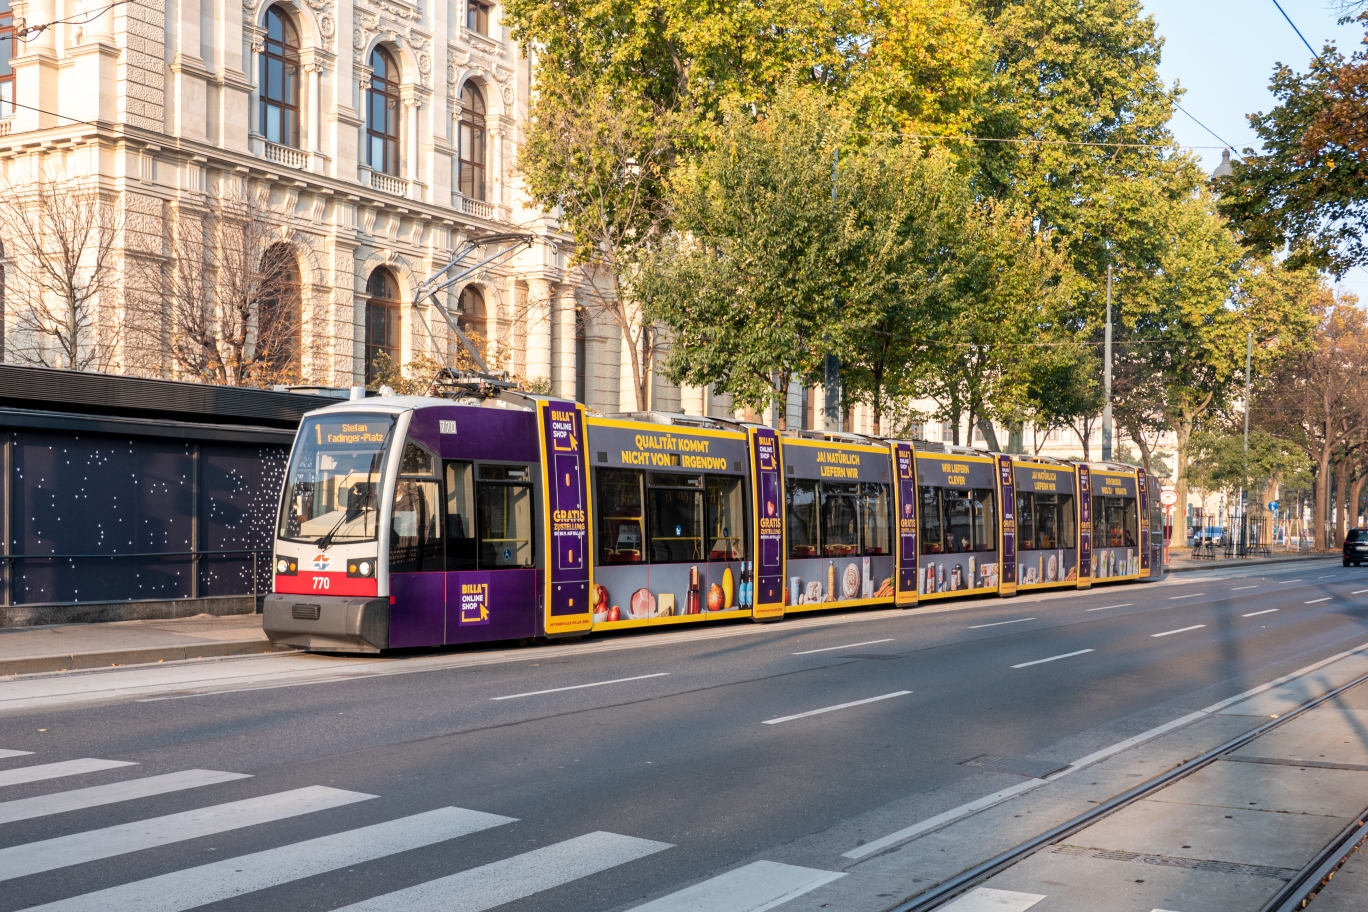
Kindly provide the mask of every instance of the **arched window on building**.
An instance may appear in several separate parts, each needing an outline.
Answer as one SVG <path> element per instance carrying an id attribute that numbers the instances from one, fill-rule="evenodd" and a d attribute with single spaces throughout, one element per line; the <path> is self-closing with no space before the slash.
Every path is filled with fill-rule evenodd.
<path id="1" fill-rule="evenodd" d="M 265 19 L 266 34 L 263 51 L 260 58 L 260 130 L 268 141 L 295 148 L 300 146 L 300 74 L 301 70 L 299 32 L 285 11 L 278 6 L 273 6 L 267 11 Z"/>
<path id="2" fill-rule="evenodd" d="M 301 333 L 301 282 L 296 256 L 287 244 L 276 244 L 266 250 L 262 258 L 259 291 L 259 305 L 257 317 L 256 348 L 260 379 L 276 383 L 298 382 L 300 377 Z"/>
<path id="3" fill-rule="evenodd" d="M 486 200 L 486 108 L 484 98 L 478 87 L 473 82 L 467 82 L 462 90 L 461 97 L 462 107 L 459 125 L 459 161 L 458 190 L 465 197 L 477 200 Z"/>
<path id="4" fill-rule="evenodd" d="M 15 112 L 15 78 L 10 62 L 16 49 L 13 17 L 10 0 L 0 0 L 0 118 L 7 118 Z"/>
<path id="5" fill-rule="evenodd" d="M 365 379 L 368 386 L 376 380 L 376 358 L 383 353 L 393 366 L 400 366 L 400 341 L 401 307 L 398 284 L 391 272 L 383 267 L 377 267 L 370 275 L 366 287 L 369 298 L 366 304 L 365 317 Z"/>
<path id="6" fill-rule="evenodd" d="M 377 47 L 371 52 L 369 63 L 372 72 L 370 88 L 367 93 L 366 123 L 367 137 L 367 162 L 373 170 L 395 176 L 399 176 L 400 162 L 399 150 L 400 138 L 400 74 L 393 57 L 383 48 Z"/>
<path id="7" fill-rule="evenodd" d="M 487 314 L 485 300 L 480 290 L 474 286 L 467 286 L 459 295 L 457 325 L 483 358 L 487 350 Z M 463 357 L 464 347 L 457 355 L 458 360 Z"/>

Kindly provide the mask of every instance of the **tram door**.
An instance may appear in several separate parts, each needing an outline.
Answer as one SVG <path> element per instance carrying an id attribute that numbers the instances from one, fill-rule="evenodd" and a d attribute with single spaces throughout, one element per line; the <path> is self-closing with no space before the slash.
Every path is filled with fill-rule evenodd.
<path id="1" fill-rule="evenodd" d="M 446 460 L 443 465 L 443 530 L 445 538 L 445 643 L 452 644 L 528 637 L 534 635 L 537 592 L 534 479 L 535 464 Z"/>

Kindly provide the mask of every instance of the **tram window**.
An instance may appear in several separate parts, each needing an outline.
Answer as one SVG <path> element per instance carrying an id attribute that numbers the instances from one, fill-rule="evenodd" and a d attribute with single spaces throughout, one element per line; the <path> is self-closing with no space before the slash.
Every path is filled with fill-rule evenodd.
<path id="1" fill-rule="evenodd" d="M 438 485 L 436 481 L 401 477 L 396 485 L 392 515 L 389 566 L 390 572 L 439 571 L 444 569 L 443 546 L 439 522 Z"/>
<path id="2" fill-rule="evenodd" d="M 816 482 L 803 480 L 789 480 L 786 484 L 788 515 L 788 542 L 790 560 L 818 557 L 818 527 Z"/>
<path id="3" fill-rule="evenodd" d="M 476 486 L 476 529 L 480 569 L 492 569 L 534 566 L 535 558 L 533 535 L 532 486 L 525 483 L 488 483 L 484 481 L 485 466 L 481 466 L 481 481 Z M 523 473 L 526 478 L 526 467 L 518 467 Z"/>
<path id="4" fill-rule="evenodd" d="M 921 548 L 923 554 L 934 554 L 943 553 L 944 547 L 939 488 L 922 488 L 921 495 L 920 530 Z"/>
<path id="5" fill-rule="evenodd" d="M 479 467 L 479 477 L 481 481 L 526 481 L 529 477 L 528 467 L 524 465 L 504 465 L 484 464 Z"/>
<path id="6" fill-rule="evenodd" d="M 1060 494 L 1059 499 L 1059 515 L 1060 519 L 1059 530 L 1060 547 L 1067 548 L 1077 548 L 1076 515 L 1074 497 L 1069 494 Z"/>
<path id="7" fill-rule="evenodd" d="M 1138 540 L 1138 512 L 1136 499 L 1094 496 L 1093 501 L 1093 547 L 1135 547 Z"/>
<path id="8" fill-rule="evenodd" d="M 410 439 L 406 442 L 401 461 L 400 474 L 406 476 L 436 476 L 435 459 L 431 453 Z"/>
<path id="9" fill-rule="evenodd" d="M 1038 549 L 1055 549 L 1059 547 L 1059 500 L 1057 496 L 1036 494 L 1034 498 L 1036 525 L 1034 547 Z"/>
<path id="10" fill-rule="evenodd" d="M 473 476 L 471 463 L 450 461 L 445 464 L 445 499 L 446 567 L 447 571 L 473 570 L 477 568 L 477 555 L 475 534 Z"/>
<path id="11" fill-rule="evenodd" d="M 861 551 L 866 556 L 891 554 L 891 497 L 889 484 L 865 483 L 861 487 L 860 501 Z"/>
<path id="12" fill-rule="evenodd" d="M 831 484 L 823 483 L 819 488 L 821 524 L 820 531 L 823 557 L 843 557 L 857 553 L 859 546 L 859 526 L 858 522 L 859 484 Z"/>
<path id="13" fill-rule="evenodd" d="M 746 527 L 746 515 L 743 479 L 735 476 L 708 476 L 706 480 L 707 514 L 707 537 L 711 542 L 707 557 L 708 561 L 730 561 L 746 559 L 744 531 Z"/>
<path id="14" fill-rule="evenodd" d="M 945 550 L 949 553 L 967 552 L 973 550 L 972 529 L 972 503 L 969 491 L 941 490 L 945 528 Z"/>
<path id="15" fill-rule="evenodd" d="M 704 520 L 702 478 L 697 476 L 652 473 L 648 479 L 648 512 L 650 561 L 654 564 L 703 561 Z"/>
<path id="16" fill-rule="evenodd" d="M 290 463 L 280 517 L 279 537 L 296 542 L 341 544 L 375 540 L 378 532 L 378 505 L 376 497 L 389 437 L 394 425 L 393 416 L 362 415 L 349 418 L 347 423 L 365 423 L 367 430 L 364 441 L 342 430 L 342 422 L 335 418 L 310 418 L 305 421 Z"/>
<path id="17" fill-rule="evenodd" d="M 974 539 L 973 551 L 995 551 L 997 547 L 997 523 L 993 490 L 987 489 L 977 489 L 970 492 L 973 515 Z"/>
<path id="18" fill-rule="evenodd" d="M 1035 548 L 1036 535 L 1034 495 L 1029 492 L 1018 492 L 1017 497 L 1017 538 L 1018 548 L 1022 550 L 1029 550 Z"/>
<path id="19" fill-rule="evenodd" d="M 605 565 L 631 563 L 643 563 L 645 559 L 643 542 L 644 516 L 642 487 L 643 473 L 639 471 L 618 469 L 596 469 L 594 473 L 596 494 L 595 510 L 598 527 L 599 562 Z"/>

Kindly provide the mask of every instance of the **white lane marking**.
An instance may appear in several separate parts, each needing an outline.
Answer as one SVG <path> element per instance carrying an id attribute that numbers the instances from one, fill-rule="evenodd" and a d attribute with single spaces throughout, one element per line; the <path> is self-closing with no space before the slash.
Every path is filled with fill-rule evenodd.
<path id="1" fill-rule="evenodd" d="M 1207 625 L 1200 624 L 1154 634 L 1150 635 L 1153 637 L 1161 637 L 1203 628 Z"/>
<path id="2" fill-rule="evenodd" d="M 0 881 L 12 879 L 141 850 L 301 815 L 370 799 L 377 796 L 319 786 L 313 786 L 230 803 L 8 847 L 0 850 Z"/>
<path id="3" fill-rule="evenodd" d="M 1322 598 L 1303 602 L 1308 605 L 1320 603 L 1328 601 L 1334 597 L 1326 597 Z"/>
<path id="4" fill-rule="evenodd" d="M 1095 649 L 1086 649 L 1038 660 L 1027 662 L 1011 666 L 1014 669 L 1018 669 L 1080 655 L 1093 652 Z"/>
<path id="5" fill-rule="evenodd" d="M 0 759 L 21 756 L 27 756 L 32 754 L 32 752 L 19 750 L 5 749 L 0 749 Z"/>
<path id="6" fill-rule="evenodd" d="M 972 630 L 1018 623 L 1036 620 L 1035 616 L 1029 618 L 1025 618 L 987 624 L 972 626 L 966 628 Z"/>
<path id="7" fill-rule="evenodd" d="M 343 907 L 335 912 L 481 912 L 670 848 L 670 844 L 599 831 Z"/>
<path id="8" fill-rule="evenodd" d="M 1199 597 L 1204 595 L 1207 593 L 1194 593 L 1190 594 L 1170 597 L 1168 600 L 1177 600 L 1189 598 L 1194 597 Z"/>
<path id="9" fill-rule="evenodd" d="M 1317 577 L 1317 579 L 1323 579 L 1332 577 L 1338 575 L 1336 574 L 1330 574 L 1326 575 L 1322 575 Z"/>
<path id="10" fill-rule="evenodd" d="M 904 690 L 883 695 L 817 709 L 764 721 L 762 724 L 770 725 L 830 712 L 842 709 L 880 701 L 904 695 L 910 695 L 912 691 Z"/>
<path id="11" fill-rule="evenodd" d="M 1259 588 L 1259 586 L 1243 586 L 1241 587 L 1235 587 L 1230 591 L 1239 591 L 1251 589 Z"/>
<path id="12" fill-rule="evenodd" d="M 1356 595 L 1361 594 L 1368 593 L 1368 589 L 1362 589 L 1364 590 L 1359 590 L 1349 593 L 1352 595 Z"/>
<path id="13" fill-rule="evenodd" d="M 1279 581 L 1279 585 L 1283 585 L 1302 582 L 1302 579 L 1296 579 L 1292 580 Z"/>
<path id="14" fill-rule="evenodd" d="M 1275 609 L 1268 609 L 1246 614 L 1242 615 L 1243 618 L 1255 617 L 1270 613 L 1276 612 L 1280 609 L 1273 608 Z"/>
<path id="15" fill-rule="evenodd" d="M 0 824 L 104 805 L 252 777 L 248 774 L 192 769 L 168 774 L 142 778 L 4 802 L 0 802 Z"/>
<path id="16" fill-rule="evenodd" d="M 0 787 L 28 783 L 128 766 L 137 765 L 133 762 L 85 758 L 17 768 L 0 771 Z"/>
<path id="17" fill-rule="evenodd" d="M 703 910 L 734 912 L 764 912 L 841 877 L 846 874 L 765 861 L 759 861 L 633 908 L 630 912 L 699 912 Z"/>
<path id="18" fill-rule="evenodd" d="M 945 907 L 943 912 L 1024 912 L 1047 897 L 1043 895 L 1031 894 L 980 887 Z"/>
<path id="19" fill-rule="evenodd" d="M 828 647 L 791 653 L 796 656 L 811 654 L 877 644 L 893 641 L 894 637 L 839 646 Z"/>
<path id="20" fill-rule="evenodd" d="M 34 912 L 104 912 L 115 908 L 140 912 L 178 912 L 434 844 L 512 822 L 512 818 L 453 807 L 446 807 L 407 817 L 177 871 L 62 900 L 28 910 Z"/>
<path id="21" fill-rule="evenodd" d="M 1129 607 L 1133 605 L 1133 603 L 1121 603 L 1123 604 L 1111 605 L 1088 609 L 1085 611 L 1097 611 L 1106 610 L 1123 607 Z"/>
<path id="22" fill-rule="evenodd" d="M 1045 784 L 1045 780 L 1031 779 L 944 812 L 878 839 L 863 844 L 842 855 L 846 858 L 860 859 L 917 835 L 1006 800 L 1019 794 Z"/>
<path id="23" fill-rule="evenodd" d="M 651 674 L 618 679 L 549 689 L 490 698 L 494 701 L 498 701 L 546 694 L 601 686 L 665 676 L 671 673 L 655 673 Z"/>

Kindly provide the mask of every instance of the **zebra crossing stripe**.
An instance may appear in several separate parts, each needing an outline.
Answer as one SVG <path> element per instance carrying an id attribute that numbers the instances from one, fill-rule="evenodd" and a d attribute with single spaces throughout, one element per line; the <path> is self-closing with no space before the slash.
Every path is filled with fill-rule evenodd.
<path id="1" fill-rule="evenodd" d="M 247 774 L 193 769 L 162 775 L 153 776 L 22 799 L 0 802 L 0 824 L 7 823 L 120 802 L 251 777 Z"/>
<path id="2" fill-rule="evenodd" d="M 336 912 L 481 912 L 670 848 L 670 844 L 599 831 L 350 905 Z"/>
<path id="3" fill-rule="evenodd" d="M 759 912 L 771 909 L 845 875 L 841 873 L 795 866 L 766 861 L 759 861 L 634 908 L 630 912 L 697 912 L 702 909 L 712 912 Z"/>
<path id="4" fill-rule="evenodd" d="M 0 771 L 0 787 L 28 783 L 128 766 L 137 764 L 133 762 L 85 758 L 46 764 L 28 766 Z"/>
<path id="5" fill-rule="evenodd" d="M 27 756 L 32 754 L 32 752 L 19 750 L 5 749 L 0 749 L 0 759 L 10 758 L 20 756 Z"/>
<path id="6" fill-rule="evenodd" d="M 945 907 L 943 912 L 1024 912 L 1047 897 L 1043 895 L 1031 894 L 987 888 L 978 888 Z"/>
<path id="7" fill-rule="evenodd" d="M 78 864 L 297 816 L 370 799 L 376 796 L 318 786 L 313 786 L 194 810 L 0 849 L 0 882 Z"/>
<path id="8" fill-rule="evenodd" d="M 513 822 L 512 818 L 452 807 L 448 807 L 150 878 L 32 908 L 25 912 L 105 912 L 114 908 L 124 912 L 179 912 L 346 867 L 404 852 Z"/>

